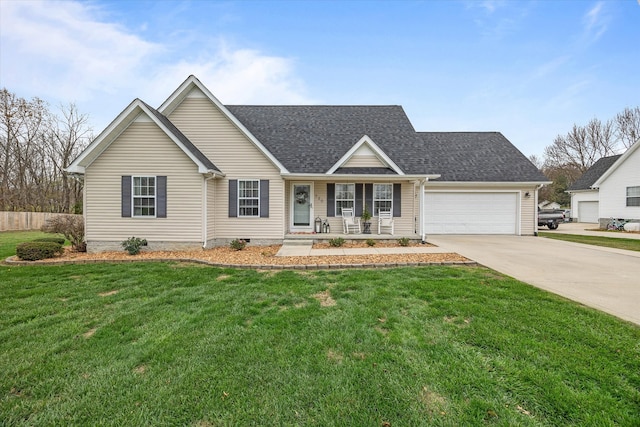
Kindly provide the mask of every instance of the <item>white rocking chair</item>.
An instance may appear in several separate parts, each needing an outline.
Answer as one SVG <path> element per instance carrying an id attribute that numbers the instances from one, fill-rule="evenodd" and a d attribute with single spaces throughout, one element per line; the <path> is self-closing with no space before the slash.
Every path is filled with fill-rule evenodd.
<path id="1" fill-rule="evenodd" d="M 392 212 L 388 211 L 380 211 L 378 215 L 378 234 L 382 234 L 381 233 L 384 229 L 392 235 L 394 234 L 394 220 L 392 214 Z"/>
<path id="2" fill-rule="evenodd" d="M 346 209 L 342 208 L 343 226 L 343 230 L 345 234 L 351 234 L 349 233 L 357 234 L 361 233 L 360 222 L 360 218 L 354 216 L 354 212 L 353 209 Z"/>

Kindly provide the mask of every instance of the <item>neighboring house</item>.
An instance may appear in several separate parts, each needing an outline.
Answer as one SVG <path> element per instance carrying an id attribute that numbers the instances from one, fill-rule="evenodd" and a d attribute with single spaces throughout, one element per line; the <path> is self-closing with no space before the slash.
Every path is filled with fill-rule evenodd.
<path id="1" fill-rule="evenodd" d="M 599 160 L 592 166 L 567 190 L 571 195 L 572 218 L 580 222 L 599 223 L 600 228 L 605 228 L 612 217 L 635 221 L 640 221 L 640 141 L 636 141 L 624 154 L 606 157 Z"/>
<path id="2" fill-rule="evenodd" d="M 314 218 L 328 219 L 332 233 L 342 233 L 341 209 L 352 207 L 359 216 L 365 204 L 373 215 L 372 230 L 377 230 L 377 217 L 380 210 L 393 212 L 396 235 L 425 240 L 425 235 L 448 233 L 533 235 L 537 229 L 536 208 L 538 187 L 549 182 L 528 159 L 499 132 L 416 132 L 401 106 L 234 106 L 221 104 L 199 80 L 191 75 L 157 110 L 136 98 L 66 170 L 84 175 L 84 210 L 88 251 L 120 249 L 120 242 L 133 235 L 148 240 L 150 249 L 207 247 L 226 244 L 235 238 L 250 239 L 252 244 L 280 243 L 289 235 L 314 232 Z"/>
<path id="3" fill-rule="evenodd" d="M 540 209 L 560 209 L 561 207 L 561 205 L 556 202 L 551 202 L 547 200 L 545 200 L 537 204 Z"/>

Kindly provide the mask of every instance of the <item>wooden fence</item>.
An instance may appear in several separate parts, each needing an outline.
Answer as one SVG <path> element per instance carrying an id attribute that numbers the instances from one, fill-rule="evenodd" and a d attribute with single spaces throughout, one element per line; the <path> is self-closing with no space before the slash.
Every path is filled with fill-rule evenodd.
<path id="1" fill-rule="evenodd" d="M 38 230 L 51 218 L 62 215 L 66 215 L 68 214 L 39 212 L 18 212 L 2 211 L 0 214 L 0 231 L 13 231 L 34 230 Z"/>

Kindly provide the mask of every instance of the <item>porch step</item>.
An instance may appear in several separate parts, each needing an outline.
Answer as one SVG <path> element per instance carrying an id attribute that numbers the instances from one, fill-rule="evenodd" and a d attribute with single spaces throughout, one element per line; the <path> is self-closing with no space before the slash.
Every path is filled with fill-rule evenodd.
<path id="1" fill-rule="evenodd" d="M 313 240 L 305 239 L 284 239 L 283 241 L 283 245 L 290 246 L 312 246 L 313 244 Z"/>

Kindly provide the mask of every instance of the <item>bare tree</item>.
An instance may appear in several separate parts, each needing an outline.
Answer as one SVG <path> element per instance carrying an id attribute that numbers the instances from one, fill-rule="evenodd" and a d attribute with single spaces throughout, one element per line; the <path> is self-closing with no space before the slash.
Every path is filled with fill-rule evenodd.
<path id="1" fill-rule="evenodd" d="M 5 89 L 1 89 L 0 97 L 0 210 L 54 211 L 59 212 L 71 212 L 81 196 L 81 183 L 67 176 L 64 169 L 89 142 L 90 136 L 87 117 L 79 113 L 74 104 L 61 108 L 61 117 L 51 113 L 46 103 L 38 98 L 27 100 L 19 97 Z"/>
<path id="2" fill-rule="evenodd" d="M 603 123 L 598 119 L 594 118 L 585 126 L 579 126 L 575 123 L 572 129 L 565 135 L 558 135 L 552 145 L 546 147 L 544 152 L 546 165 L 556 167 L 567 165 L 572 168 L 578 167 L 582 172 L 586 171 L 589 167 L 602 157 L 612 155 L 616 153 L 616 144 L 614 138 L 613 123 L 609 121 Z"/>
<path id="3" fill-rule="evenodd" d="M 620 113 L 618 113 L 614 119 L 616 127 L 616 137 L 625 148 L 628 148 L 640 139 L 640 107 L 631 108 L 627 107 Z"/>

